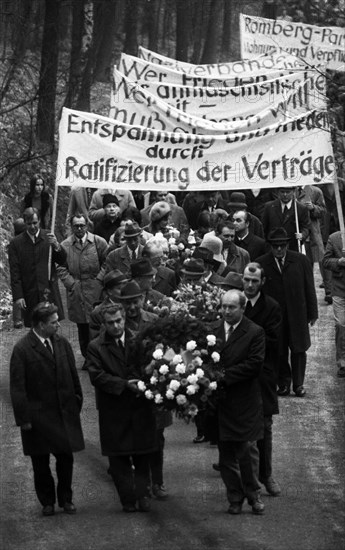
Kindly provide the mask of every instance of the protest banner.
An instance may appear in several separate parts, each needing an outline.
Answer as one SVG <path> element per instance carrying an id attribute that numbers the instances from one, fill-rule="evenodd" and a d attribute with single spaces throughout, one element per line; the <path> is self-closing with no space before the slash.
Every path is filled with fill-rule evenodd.
<path id="1" fill-rule="evenodd" d="M 271 55 L 284 53 L 296 56 L 302 61 L 311 65 L 323 65 L 328 69 L 334 70 L 345 69 L 345 29 L 337 27 L 323 27 L 301 23 L 297 23 L 281 20 L 274 20 L 240 14 L 240 23 L 241 53 L 243 59 L 257 58 L 258 55 L 267 54 Z"/>
<path id="2" fill-rule="evenodd" d="M 334 176 L 334 164 L 327 111 L 312 111 L 283 123 L 278 123 L 250 132 L 221 135 L 206 135 L 175 133 L 148 129 L 147 127 L 123 124 L 115 120 L 97 115 L 64 108 L 59 129 L 59 148 L 56 185 L 74 185 L 91 187 L 142 190 L 190 190 L 197 191 L 213 189 L 226 190 L 332 183 Z"/>
<path id="3" fill-rule="evenodd" d="M 166 102 L 137 84 L 133 83 L 120 72 L 114 69 L 114 81 L 111 96 L 111 105 L 109 116 L 127 124 L 146 126 L 153 129 L 175 132 L 181 131 L 199 134 L 213 134 L 249 131 L 284 120 L 315 109 L 322 110 L 326 109 L 326 81 L 324 76 L 316 71 L 306 71 L 263 83 L 232 88 L 190 88 L 189 100 L 170 101 L 170 95 L 180 96 L 175 86 L 174 93 L 169 95 L 172 91 L 169 85 L 158 85 L 159 95 L 169 96 Z"/>
<path id="4" fill-rule="evenodd" d="M 162 83 L 169 82 L 178 85 L 217 87 L 221 86 L 230 87 L 253 83 L 268 79 L 276 78 L 279 74 L 284 75 L 284 71 L 289 71 L 299 69 L 306 68 L 305 64 L 300 61 L 295 57 L 284 54 L 263 56 L 258 58 L 245 61 L 238 61 L 230 64 L 202 65 L 195 66 L 195 69 L 191 72 L 185 72 L 176 70 L 169 66 L 158 65 L 130 55 L 122 53 L 119 63 L 118 68 L 124 75 L 134 81 L 140 80 L 142 82 L 158 82 Z"/>

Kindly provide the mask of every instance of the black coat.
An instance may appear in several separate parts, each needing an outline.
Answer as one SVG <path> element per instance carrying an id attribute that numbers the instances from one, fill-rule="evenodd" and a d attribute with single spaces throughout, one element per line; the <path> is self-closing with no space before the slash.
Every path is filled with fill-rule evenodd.
<path id="1" fill-rule="evenodd" d="M 53 338 L 54 357 L 31 330 L 20 340 L 14 346 L 10 362 L 10 390 L 15 419 L 18 427 L 28 423 L 32 423 L 32 431 L 21 431 L 24 455 L 36 455 L 52 453 L 69 453 L 84 450 L 84 443 L 80 419 L 80 412 L 82 404 L 82 392 L 75 364 L 74 354 L 68 341 L 59 335 Z"/>
<path id="2" fill-rule="evenodd" d="M 175 272 L 171 269 L 165 266 L 159 266 L 156 273 L 153 288 L 158 291 L 167 296 L 172 296 L 172 293 L 176 290 L 177 286 L 176 276 Z"/>
<path id="3" fill-rule="evenodd" d="M 280 272 L 272 252 L 267 253 L 256 260 L 263 267 L 266 279 L 264 287 L 265 293 L 275 299 L 279 304 L 281 308 L 283 319 L 287 319 L 289 330 L 288 338 L 290 349 L 296 353 L 306 351 L 310 346 L 309 322 L 313 319 L 318 319 L 318 310 L 312 266 L 309 260 L 305 255 L 293 251 L 287 250 L 282 274 Z"/>
<path id="4" fill-rule="evenodd" d="M 33 243 L 26 231 L 17 236 L 10 242 L 8 251 L 9 255 L 9 260 L 13 301 L 24 298 L 26 303 L 26 308 L 23 312 L 25 326 L 30 328 L 32 310 L 39 302 L 47 300 L 45 293 L 48 288 L 50 292 L 48 300 L 53 303 L 58 307 L 59 320 L 64 319 L 63 308 L 58 285 L 58 280 L 55 268 L 55 262 L 61 265 L 65 265 L 66 259 L 66 251 L 61 247 L 58 252 L 53 249 L 51 267 L 51 280 L 48 282 L 48 272 L 49 244 L 46 237 L 48 231 L 44 230 L 40 230 L 37 242 Z"/>
<path id="5" fill-rule="evenodd" d="M 265 354 L 265 334 L 263 329 L 245 317 L 243 317 L 239 325 L 229 337 L 227 341 L 225 340 L 223 320 L 215 323 L 213 327 L 214 333 L 221 344 L 220 365 L 225 371 L 224 383 L 224 390 L 219 401 L 218 408 L 219 436 L 221 441 L 255 441 L 263 437 L 263 415 L 262 400 L 259 381 L 259 376 L 263 366 Z"/>
<path id="6" fill-rule="evenodd" d="M 263 214 L 263 224 L 265 236 L 267 238 L 270 232 L 275 228 L 281 227 L 285 229 L 290 240 L 289 246 L 290 250 L 298 251 L 298 245 L 294 234 L 297 232 L 295 215 L 294 200 L 286 216 L 283 215 L 281 203 L 279 199 L 277 199 L 266 204 Z M 307 207 L 297 201 L 297 212 L 299 224 L 299 231 L 302 235 L 303 243 L 309 235 L 311 226 L 309 212 Z"/>
<path id="7" fill-rule="evenodd" d="M 277 385 L 279 348 L 279 334 L 281 323 L 281 312 L 279 304 L 272 298 L 261 292 L 260 296 L 253 308 L 249 308 L 247 303 L 245 312 L 245 316 L 264 329 L 265 333 L 265 356 L 263 368 L 259 378 L 263 403 L 264 415 L 271 415 L 279 413 L 278 400 L 276 391 Z"/>
<path id="8" fill-rule="evenodd" d="M 234 243 L 239 247 L 247 251 L 250 257 L 250 261 L 256 261 L 256 258 L 264 254 L 269 251 L 270 247 L 268 245 L 265 240 L 252 233 L 248 233 L 248 235 L 244 239 L 240 240 L 235 235 Z"/>
<path id="9" fill-rule="evenodd" d="M 152 403 L 143 396 L 138 397 L 135 393 L 128 388 L 127 380 L 140 377 L 140 373 L 131 366 L 132 364 L 129 337 L 126 338 L 126 354 L 117 346 L 113 338 L 110 338 L 105 331 L 89 344 L 86 362 L 91 382 L 96 388 L 99 417 L 100 438 L 102 454 L 107 456 L 116 455 L 128 455 L 150 453 L 156 449 L 156 420 Z"/>

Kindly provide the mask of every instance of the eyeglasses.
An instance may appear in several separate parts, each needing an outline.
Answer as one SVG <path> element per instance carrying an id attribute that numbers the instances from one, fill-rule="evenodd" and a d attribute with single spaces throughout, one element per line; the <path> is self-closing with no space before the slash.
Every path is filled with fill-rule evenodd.
<path id="1" fill-rule="evenodd" d="M 72 226 L 74 227 L 72 228 L 76 229 L 85 228 L 86 226 L 86 224 L 77 224 Z"/>

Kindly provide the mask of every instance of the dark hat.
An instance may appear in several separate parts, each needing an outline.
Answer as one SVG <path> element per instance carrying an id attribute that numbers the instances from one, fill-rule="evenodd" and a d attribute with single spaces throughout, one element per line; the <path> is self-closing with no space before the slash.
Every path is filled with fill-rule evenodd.
<path id="1" fill-rule="evenodd" d="M 243 289 L 243 282 L 242 275 L 236 272 L 229 272 L 224 278 L 224 280 L 218 283 L 216 283 L 217 286 L 221 286 L 222 288 L 230 290 L 231 289 L 238 289 L 242 291 Z"/>
<path id="2" fill-rule="evenodd" d="M 140 287 L 136 281 L 129 281 L 121 290 L 120 299 L 122 300 L 126 300 L 135 298 L 143 296 L 143 292 Z"/>
<path id="3" fill-rule="evenodd" d="M 131 220 L 130 220 L 126 222 L 125 226 L 124 237 L 127 238 L 133 237 L 141 235 L 142 231 L 142 230 L 138 224 L 138 223 Z"/>
<path id="4" fill-rule="evenodd" d="M 133 261 L 130 265 L 132 278 L 150 276 L 155 274 L 156 272 L 153 268 L 151 263 L 149 259 L 147 258 L 140 258 L 138 259 Z"/>
<path id="5" fill-rule="evenodd" d="M 202 259 L 204 263 L 204 264 L 208 264 L 212 266 L 215 270 L 216 269 L 220 266 L 221 262 L 215 260 L 213 254 L 209 249 L 205 247 L 199 246 L 194 250 L 193 254 L 193 258 Z"/>
<path id="6" fill-rule="evenodd" d="M 205 270 L 204 265 L 204 261 L 200 258 L 196 258 L 192 257 L 192 258 L 184 261 L 183 266 L 180 272 L 191 277 L 195 277 L 198 278 L 206 274 L 207 273 Z"/>
<path id="7" fill-rule="evenodd" d="M 242 208 L 247 209 L 247 206 L 245 194 L 241 192 L 232 192 L 229 201 L 228 206 L 231 208 L 244 209 Z"/>
<path id="8" fill-rule="evenodd" d="M 151 207 L 150 214 L 149 214 L 151 222 L 156 222 L 160 220 L 170 213 L 171 209 L 170 204 L 164 201 L 160 201 L 156 203 Z"/>
<path id="9" fill-rule="evenodd" d="M 124 273 L 117 269 L 111 271 L 105 275 L 103 282 L 104 288 L 112 288 L 122 283 L 128 282 L 129 280 L 125 275 Z"/>
<path id="10" fill-rule="evenodd" d="M 116 196 L 114 195 L 109 194 L 105 194 L 104 196 L 103 194 L 103 208 L 107 205 L 113 203 L 114 203 L 118 206 L 119 206 L 119 202 Z"/>
<path id="11" fill-rule="evenodd" d="M 277 244 L 281 243 L 282 244 L 286 244 L 290 239 L 287 234 L 286 230 L 282 227 L 277 227 L 272 230 L 269 234 L 267 238 L 268 243 L 273 243 Z"/>

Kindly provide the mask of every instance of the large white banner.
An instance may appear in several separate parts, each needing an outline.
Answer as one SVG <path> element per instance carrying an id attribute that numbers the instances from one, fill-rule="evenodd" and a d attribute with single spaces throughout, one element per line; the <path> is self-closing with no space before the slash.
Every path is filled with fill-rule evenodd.
<path id="1" fill-rule="evenodd" d="M 194 70 L 190 72 L 181 71 L 175 69 L 170 66 L 158 65 L 130 55 L 122 53 L 119 63 L 118 70 L 132 81 L 170 83 L 177 85 L 216 87 L 225 86 L 225 87 L 240 86 L 245 84 L 249 84 L 282 76 L 287 72 L 296 70 L 306 68 L 305 64 L 300 62 L 296 57 L 283 54 L 263 56 L 259 58 L 245 61 L 240 61 L 229 64 L 203 65 L 193 66 Z"/>
<path id="2" fill-rule="evenodd" d="M 146 126 L 153 129 L 176 132 L 180 131 L 203 134 L 208 133 L 217 133 L 244 132 L 286 120 L 305 112 L 316 109 L 326 110 L 326 78 L 316 70 L 304 71 L 261 83 L 230 88 L 205 88 L 179 87 L 168 84 L 155 84 L 149 88 L 145 83 L 145 88 L 132 82 L 115 68 L 109 116 L 123 123 Z M 151 88 L 155 93 L 148 92 Z"/>
<path id="3" fill-rule="evenodd" d="M 340 69 L 345 70 L 345 29 L 337 27 L 322 27 L 301 23 L 297 23 L 280 20 L 274 20 L 240 14 L 241 55 L 243 59 L 254 58 L 263 54 L 275 54 L 284 53 L 296 56 L 303 62 L 313 65 L 324 65 L 329 69 L 335 70 Z"/>
<path id="4" fill-rule="evenodd" d="M 196 135 L 152 130 L 142 126 L 124 124 L 109 118 L 64 108 L 59 129 L 59 144 L 57 185 L 97 187 L 113 187 L 119 189 L 148 190 L 197 190 L 223 189 L 228 190 L 302 185 L 315 183 L 320 184 L 333 182 L 334 172 L 334 162 L 331 144 L 327 111 L 312 111 L 284 123 L 278 123 L 252 132 L 222 135 Z"/>

